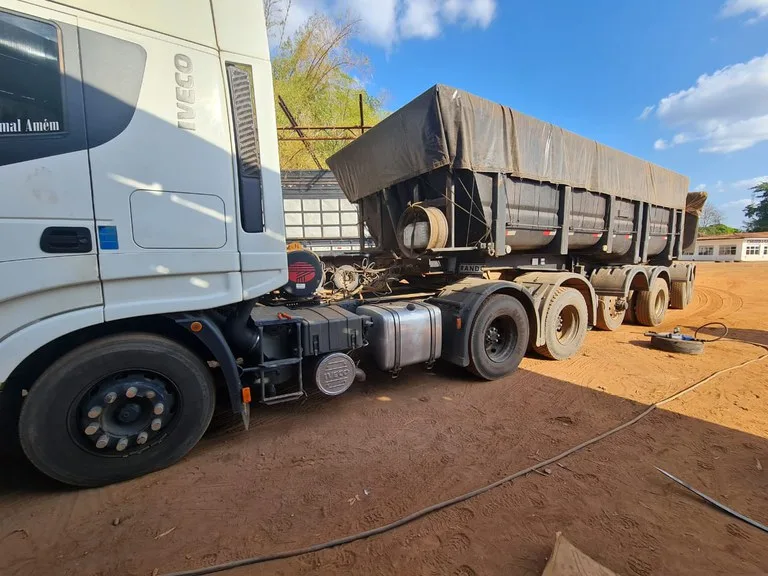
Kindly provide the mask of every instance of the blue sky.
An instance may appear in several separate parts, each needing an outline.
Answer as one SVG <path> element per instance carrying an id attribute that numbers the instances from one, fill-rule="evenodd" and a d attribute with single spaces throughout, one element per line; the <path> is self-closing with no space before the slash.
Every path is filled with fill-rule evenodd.
<path id="1" fill-rule="evenodd" d="M 768 176 L 768 0 L 293 0 L 293 25 L 298 25 L 312 10 L 355 10 L 362 26 L 355 44 L 371 59 L 372 73 L 367 89 L 387 94 L 387 109 L 395 109 L 437 82 L 462 88 L 690 176 L 692 189 L 699 187 L 708 191 L 712 202 L 724 212 L 727 224 L 741 226 L 751 181 Z"/>

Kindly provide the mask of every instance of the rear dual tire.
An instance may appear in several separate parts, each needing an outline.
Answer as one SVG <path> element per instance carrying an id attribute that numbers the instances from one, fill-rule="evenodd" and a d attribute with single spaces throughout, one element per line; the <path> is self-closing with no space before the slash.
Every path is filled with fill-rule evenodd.
<path id="1" fill-rule="evenodd" d="M 31 388 L 24 402 L 19 419 L 19 435 L 24 452 L 33 465 L 46 475 L 67 484 L 85 487 L 99 486 L 134 478 L 171 465 L 187 454 L 201 438 L 211 420 L 215 402 L 213 377 L 208 367 L 189 349 L 172 340 L 152 334 L 135 333 L 106 337 L 86 344 L 65 355 L 50 366 Z"/>
<path id="2" fill-rule="evenodd" d="M 569 358 L 578 352 L 585 340 L 588 327 L 588 311 L 586 301 L 580 292 L 574 288 L 560 287 L 555 290 L 547 309 L 544 319 L 544 345 L 535 347 L 538 353 L 551 359 L 562 360 Z"/>
<path id="3" fill-rule="evenodd" d="M 693 283 L 689 281 L 673 281 L 671 286 L 670 295 L 670 308 L 677 309 L 684 309 L 689 305 L 692 300 L 693 292 Z"/>
<path id="4" fill-rule="evenodd" d="M 625 319 L 627 310 L 627 303 L 618 297 L 608 296 L 600 296 L 598 299 L 598 309 L 595 323 L 595 327 L 601 330 L 608 331 L 615 331 L 621 326 Z"/>
<path id="5" fill-rule="evenodd" d="M 670 298 L 668 285 L 663 278 L 656 278 L 651 284 L 649 290 L 638 291 L 634 308 L 636 318 L 638 323 L 645 326 L 658 326 L 663 322 L 669 303 Z"/>
<path id="6" fill-rule="evenodd" d="M 520 301 L 511 296 L 502 294 L 495 294 L 488 297 L 477 312 L 471 328 L 469 347 L 470 351 L 470 363 L 468 369 L 477 376 L 486 380 L 493 380 L 501 378 L 516 370 L 528 347 L 530 326 L 528 317 L 524 307 Z"/>

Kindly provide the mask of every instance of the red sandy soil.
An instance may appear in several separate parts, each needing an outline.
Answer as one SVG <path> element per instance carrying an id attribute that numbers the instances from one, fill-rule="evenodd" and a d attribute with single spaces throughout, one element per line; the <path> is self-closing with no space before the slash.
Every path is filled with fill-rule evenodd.
<path id="1" fill-rule="evenodd" d="M 677 356 L 647 348 L 642 326 L 625 326 L 615 333 L 593 331 L 579 355 L 562 363 L 526 357 L 519 371 L 504 380 L 482 384 L 450 366 L 438 366 L 432 374 L 418 367 L 404 371 L 397 380 L 378 374 L 338 399 L 311 398 L 300 404 L 256 409 L 248 433 L 215 426 L 187 458 L 171 468 L 131 482 L 94 490 L 65 490 L 24 466 L 0 461 L 0 575 L 151 575 L 300 547 L 378 526 L 421 508 L 478 487 L 558 453 L 637 415 L 651 404 L 724 367 L 760 356 L 765 351 L 746 344 L 723 341 L 708 345 L 704 356 Z M 654 467 L 661 467 L 748 516 L 768 524 L 768 364 L 767 360 L 722 376 L 657 411 L 639 423 L 550 467 L 547 475 L 532 474 L 386 534 L 322 552 L 225 573 L 234 576 L 250 574 L 472 574 L 540 575 L 559 530 L 597 561 L 624 576 L 768 573 L 768 535 L 716 510 L 664 478 Z M 734 337 L 768 344 L 768 265 L 754 264 L 701 264 L 693 303 L 685 311 L 670 311 L 662 328 L 694 327 L 712 319 L 727 322 Z"/>

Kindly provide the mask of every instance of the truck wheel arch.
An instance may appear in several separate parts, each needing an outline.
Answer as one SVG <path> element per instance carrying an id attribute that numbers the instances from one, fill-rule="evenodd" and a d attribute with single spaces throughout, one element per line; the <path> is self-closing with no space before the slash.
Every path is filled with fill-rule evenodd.
<path id="1" fill-rule="evenodd" d="M 427 301 L 440 307 L 442 311 L 444 329 L 442 358 L 456 365 L 466 367 L 470 364 L 469 351 L 469 338 L 463 336 L 468 335 L 478 311 L 487 298 L 494 294 L 504 294 L 514 297 L 522 303 L 528 317 L 531 332 L 537 332 L 539 323 L 538 311 L 533 296 L 526 287 L 518 283 L 505 280 L 491 280 L 480 278 L 465 278 L 460 281 L 445 287 L 437 297 L 431 298 Z M 456 338 L 447 338 L 445 334 L 456 333 Z"/>
<path id="2" fill-rule="evenodd" d="M 187 347 L 204 361 L 214 359 L 213 354 L 199 341 L 170 318 L 162 316 L 139 317 L 104 323 L 101 307 L 70 312 L 46 319 L 17 332 L 2 343 L 6 344 L 12 338 L 19 343 L 18 348 L 21 352 L 15 355 L 19 360 L 2 372 L 6 380 L 0 380 L 0 429 L 11 441 L 10 451 L 16 451 L 13 445 L 18 443 L 16 424 L 21 407 L 24 390 L 28 390 L 48 366 L 59 357 L 84 344 L 101 337 L 132 330 L 149 332 L 168 337 Z"/>

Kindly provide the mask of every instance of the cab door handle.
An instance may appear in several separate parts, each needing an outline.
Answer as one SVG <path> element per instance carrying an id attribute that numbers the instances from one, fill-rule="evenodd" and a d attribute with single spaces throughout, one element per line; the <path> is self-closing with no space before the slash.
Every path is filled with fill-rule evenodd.
<path id="1" fill-rule="evenodd" d="M 40 239 L 40 247 L 43 252 L 55 254 L 69 254 L 90 253 L 93 248 L 91 233 L 89 229 L 85 227 L 47 227 L 43 232 Z"/>

